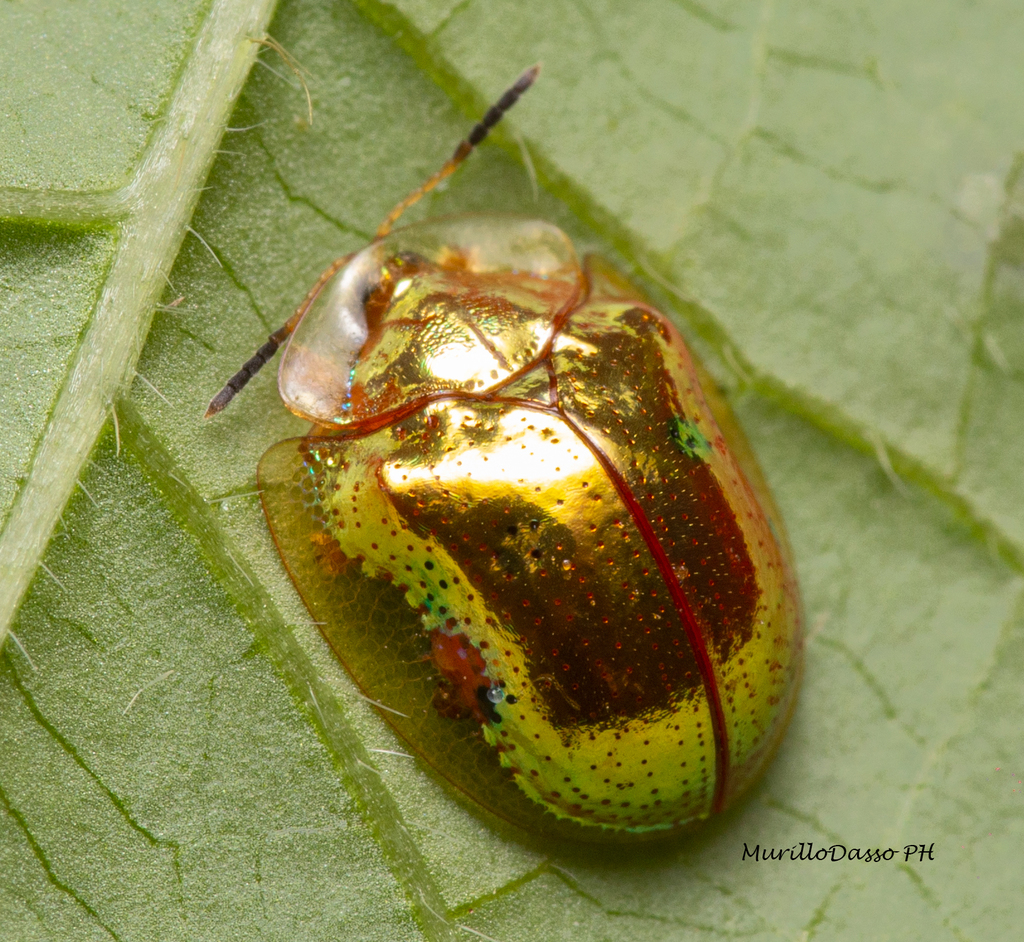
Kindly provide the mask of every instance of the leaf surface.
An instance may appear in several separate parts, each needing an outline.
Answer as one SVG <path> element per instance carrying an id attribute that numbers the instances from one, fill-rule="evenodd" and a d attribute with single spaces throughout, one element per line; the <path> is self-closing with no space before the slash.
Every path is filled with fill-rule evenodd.
<path id="1" fill-rule="evenodd" d="M 303 65 L 315 107 L 312 127 L 295 77 L 267 50 L 232 108 L 270 7 L 227 0 L 209 5 L 103 3 L 69 17 L 64 4 L 5 10 L 3 67 L 15 92 L 0 128 L 0 210 L 0 270 L 4 429 L 0 436 L 0 630 L 14 629 L 0 656 L 0 938 L 688 939 L 702 937 L 956 940 L 1009 938 L 1020 921 L 1021 713 L 1024 409 L 1024 113 L 1019 106 L 1021 13 L 1015 4 L 801 4 L 644 0 L 640 3 L 283 2 L 270 31 Z M 520 834 L 479 814 L 415 762 L 334 661 L 283 572 L 255 497 L 254 467 L 266 447 L 305 428 L 280 406 L 270 369 L 212 423 L 199 418 L 211 394 L 282 320 L 331 259 L 362 246 L 391 205 L 429 174 L 511 77 L 540 58 L 545 73 L 499 134 L 413 216 L 482 209 L 528 212 L 561 224 L 581 248 L 605 252 L 659 297 L 725 385 L 760 457 L 791 533 L 809 621 L 807 664 L 799 711 L 775 764 L 748 800 L 692 838 L 630 850 L 578 848 Z M 754 861 L 743 850 L 799 845 L 899 849 L 889 863 Z M 933 859 L 903 861 L 905 844 L 934 845 Z M 59 38 L 74 28 L 84 49 Z"/>

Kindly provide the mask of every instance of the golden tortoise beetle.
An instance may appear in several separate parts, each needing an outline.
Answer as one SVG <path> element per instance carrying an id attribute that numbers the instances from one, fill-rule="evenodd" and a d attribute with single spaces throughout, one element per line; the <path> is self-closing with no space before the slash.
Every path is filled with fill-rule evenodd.
<path id="1" fill-rule="evenodd" d="M 585 840 L 618 840 L 672 833 L 728 806 L 762 774 L 784 734 L 796 697 L 802 659 L 800 602 L 780 520 L 741 431 L 671 323 L 634 288 L 594 256 L 579 262 L 567 236 L 545 221 L 494 216 L 436 219 L 391 232 L 400 214 L 454 170 L 536 78 L 534 66 L 508 90 L 438 172 L 394 209 L 367 248 L 330 266 L 293 316 L 212 400 L 207 415 L 218 413 L 287 338 L 278 384 L 287 408 L 314 423 L 308 436 L 274 445 L 259 463 L 259 483 L 268 524 L 296 587 L 340 660 L 409 746 L 458 789 L 494 813 L 528 829 Z"/>

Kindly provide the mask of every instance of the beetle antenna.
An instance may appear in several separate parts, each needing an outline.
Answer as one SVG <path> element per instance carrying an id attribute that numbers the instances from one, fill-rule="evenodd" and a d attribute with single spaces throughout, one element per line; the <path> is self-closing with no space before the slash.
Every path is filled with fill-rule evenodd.
<path id="1" fill-rule="evenodd" d="M 465 139 L 459 143 L 453 154 L 437 172 L 404 199 L 389 213 L 376 232 L 375 239 L 380 239 L 389 234 L 395 223 L 407 209 L 417 202 L 457 169 L 537 78 L 541 68 L 539 63 L 523 72 L 513 85 L 491 106 Z M 352 256 L 346 256 L 334 262 L 321 276 L 291 317 L 277 330 L 270 337 L 226 384 L 210 402 L 203 418 L 209 418 L 221 412 L 241 390 L 272 357 L 294 331 L 302 317 L 326 283 Z"/>
<path id="2" fill-rule="evenodd" d="M 459 143 L 453 154 L 437 172 L 394 207 L 377 230 L 375 238 L 380 239 L 388 235 L 403 213 L 459 168 L 475 147 L 485 139 L 490 131 L 536 80 L 541 68 L 539 63 L 523 72 L 513 85 L 491 106 L 480 121 L 472 129 L 467 137 Z"/>
<path id="3" fill-rule="evenodd" d="M 280 347 L 294 331 L 302 317 L 326 283 L 353 256 L 347 255 L 338 259 L 327 269 L 323 272 L 316 283 L 293 314 L 283 325 L 270 335 L 268 339 L 226 384 L 210 402 L 203 418 L 209 418 L 221 412 L 230 402 L 274 355 Z"/>

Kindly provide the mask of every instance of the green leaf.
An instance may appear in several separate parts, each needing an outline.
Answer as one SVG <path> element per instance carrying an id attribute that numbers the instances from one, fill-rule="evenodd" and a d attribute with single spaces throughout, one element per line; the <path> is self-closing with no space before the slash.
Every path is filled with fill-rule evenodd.
<path id="1" fill-rule="evenodd" d="M 233 105 L 272 4 L 103 3 L 6 6 L 0 13 L 0 84 L 9 89 L 0 130 L 0 298 L 0 407 L 0 632 L 14 630 L 0 657 L 0 938 L 17 938 L 548 939 L 678 940 L 710 935 L 773 939 L 1009 939 L 1020 922 L 1021 724 L 1024 408 L 1024 122 L 1018 5 L 710 3 L 693 0 L 555 3 L 287 0 L 269 30 L 303 66 L 315 107 L 310 127 L 299 83 L 268 49 Z M 392 205 L 437 167 L 472 121 L 522 68 L 541 58 L 544 74 L 490 145 L 412 215 L 496 208 L 547 217 L 642 281 L 679 322 L 728 391 L 762 461 L 792 536 L 810 626 L 804 688 L 792 729 L 769 774 L 747 801 L 691 838 L 629 850 L 578 848 L 520 834 L 477 813 L 412 759 L 334 661 L 284 574 L 255 497 L 255 462 L 269 445 L 304 428 L 281 407 L 270 369 L 215 421 L 200 419 L 210 395 L 290 312 L 328 261 L 363 244 Z M 743 850 L 803 843 L 901 850 L 890 863 L 752 862 Z M 934 844 L 934 860 L 902 860 L 905 844 Z"/>

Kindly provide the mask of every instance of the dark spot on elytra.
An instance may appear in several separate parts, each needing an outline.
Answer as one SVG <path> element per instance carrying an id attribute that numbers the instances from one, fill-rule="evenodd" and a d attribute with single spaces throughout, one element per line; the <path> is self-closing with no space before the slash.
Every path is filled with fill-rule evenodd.
<path id="1" fill-rule="evenodd" d="M 490 687 L 481 685 L 476 689 L 476 696 L 480 709 L 488 721 L 494 724 L 499 724 L 502 718 L 495 708 L 495 704 L 490 701 L 488 694 Z"/>

